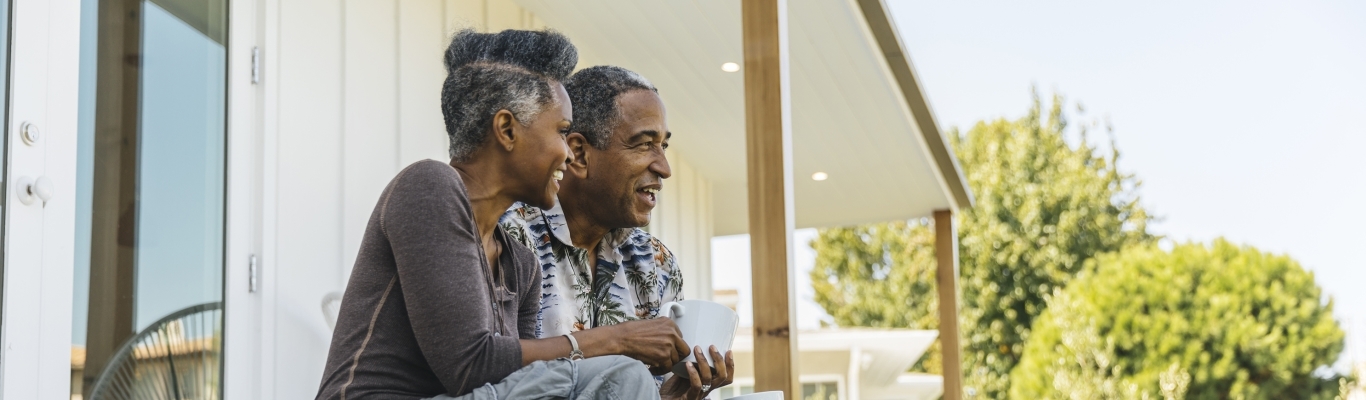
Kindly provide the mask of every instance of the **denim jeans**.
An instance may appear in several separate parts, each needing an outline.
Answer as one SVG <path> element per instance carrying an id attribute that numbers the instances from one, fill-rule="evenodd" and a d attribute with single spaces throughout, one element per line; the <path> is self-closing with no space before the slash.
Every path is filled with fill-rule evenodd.
<path id="1" fill-rule="evenodd" d="M 623 356 L 602 356 L 579 360 L 560 359 L 551 361 L 537 361 L 513 373 L 498 383 L 486 384 L 470 393 L 459 397 L 440 395 L 427 400 L 490 400 L 523 399 L 618 400 L 659 399 L 658 386 L 645 365 L 634 359 Z"/>

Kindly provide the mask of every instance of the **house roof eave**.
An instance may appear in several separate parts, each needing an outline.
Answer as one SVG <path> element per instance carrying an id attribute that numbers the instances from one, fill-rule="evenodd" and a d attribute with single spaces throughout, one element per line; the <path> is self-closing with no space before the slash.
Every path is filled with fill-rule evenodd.
<path id="1" fill-rule="evenodd" d="M 887 63 L 888 68 L 897 81 L 900 90 L 932 155 L 940 173 L 942 181 L 950 192 L 957 208 L 970 208 L 973 204 L 974 198 L 959 165 L 938 125 L 935 116 L 922 89 L 916 73 L 904 48 L 894 22 L 890 17 L 884 0 L 857 0 L 858 5 Z"/>

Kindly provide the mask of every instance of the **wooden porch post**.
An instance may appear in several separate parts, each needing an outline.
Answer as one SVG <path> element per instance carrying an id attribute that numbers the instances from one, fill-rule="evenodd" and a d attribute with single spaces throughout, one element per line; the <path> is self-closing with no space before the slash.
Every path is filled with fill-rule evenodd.
<path id="1" fill-rule="evenodd" d="M 793 270 L 791 265 L 792 251 L 793 208 L 789 72 L 786 0 L 742 0 L 742 7 L 749 222 L 754 316 L 755 391 L 785 391 L 785 399 L 798 399 L 801 392 L 797 372 L 797 354 L 791 322 L 795 319 L 795 303 L 792 298 Z"/>
<path id="2" fill-rule="evenodd" d="M 942 351 L 943 383 L 944 387 L 942 400 L 962 400 L 962 374 L 958 322 L 958 297 L 957 280 L 959 273 L 958 265 L 956 228 L 951 210 L 937 210 L 934 212 L 935 242 L 937 265 L 937 281 L 939 300 L 939 335 Z"/>

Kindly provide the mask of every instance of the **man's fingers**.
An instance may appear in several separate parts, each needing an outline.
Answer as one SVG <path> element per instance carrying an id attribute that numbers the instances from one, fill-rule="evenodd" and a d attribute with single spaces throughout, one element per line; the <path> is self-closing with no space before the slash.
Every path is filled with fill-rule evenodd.
<path id="1" fill-rule="evenodd" d="M 690 384 L 689 395 L 687 396 L 689 399 L 700 397 L 701 393 L 702 380 L 698 373 L 696 363 L 689 363 L 687 370 Z"/>
<path id="2" fill-rule="evenodd" d="M 673 336 L 674 348 L 676 352 L 680 358 L 685 358 L 689 355 L 691 351 L 688 347 L 687 343 L 679 336 Z"/>
<path id="3" fill-rule="evenodd" d="M 729 383 L 730 376 L 730 372 L 725 359 L 714 345 L 709 349 L 713 360 L 717 361 L 715 366 L 716 372 L 715 378 L 721 383 Z"/>
<path id="4" fill-rule="evenodd" d="M 709 384 L 713 383 L 713 375 L 707 359 L 702 351 L 700 346 L 697 346 L 694 351 L 696 362 L 698 364 L 701 381 Z"/>

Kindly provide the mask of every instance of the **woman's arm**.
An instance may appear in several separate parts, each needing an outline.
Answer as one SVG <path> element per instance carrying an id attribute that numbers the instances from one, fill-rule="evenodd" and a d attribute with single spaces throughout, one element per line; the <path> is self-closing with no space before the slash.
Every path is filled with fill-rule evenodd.
<path id="1" fill-rule="evenodd" d="M 516 332 L 496 332 L 501 323 L 495 321 L 486 275 L 487 267 L 482 258 L 482 245 L 470 212 L 466 193 L 455 170 L 444 163 L 429 161 L 414 164 L 401 173 L 384 199 L 381 211 L 381 227 L 390 245 L 397 270 L 396 285 L 401 291 L 414 336 L 427 364 L 450 394 L 460 395 L 484 384 L 499 381 L 522 367 L 521 346 Z"/>
<path id="2" fill-rule="evenodd" d="M 642 361 L 654 371 L 666 371 L 683 358 L 687 357 L 691 351 L 683 340 L 677 326 L 667 318 L 632 321 L 620 324 L 595 328 L 573 333 L 585 358 L 606 355 L 623 355 Z M 568 356 L 572 347 L 567 338 L 561 337 L 539 339 L 525 339 L 521 341 L 523 366 L 539 360 L 551 360 Z"/>

